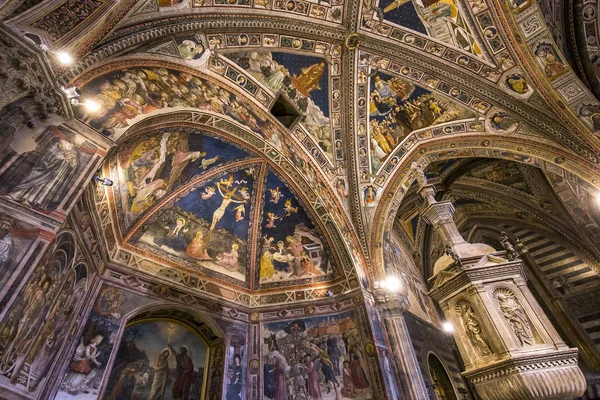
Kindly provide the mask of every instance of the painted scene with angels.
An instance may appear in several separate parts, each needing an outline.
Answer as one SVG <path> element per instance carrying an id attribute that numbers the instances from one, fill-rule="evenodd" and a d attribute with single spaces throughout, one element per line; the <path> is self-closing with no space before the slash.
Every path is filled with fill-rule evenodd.
<path id="1" fill-rule="evenodd" d="M 171 265 L 201 272 L 206 275 L 220 277 L 236 284 L 248 285 L 251 266 L 255 265 L 255 279 L 265 288 L 290 284 L 329 280 L 334 272 L 327 246 L 314 221 L 290 186 L 282 180 L 251 151 L 212 136 L 209 132 L 186 128 L 171 129 L 164 128 L 138 140 L 125 144 L 111 162 L 111 175 L 116 182 L 112 189 L 122 235 L 126 243 Z M 252 255 L 252 243 L 256 243 L 256 256 Z"/>

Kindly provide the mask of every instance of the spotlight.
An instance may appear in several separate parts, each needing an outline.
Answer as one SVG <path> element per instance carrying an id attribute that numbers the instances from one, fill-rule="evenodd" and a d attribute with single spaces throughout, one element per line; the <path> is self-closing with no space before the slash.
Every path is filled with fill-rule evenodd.
<path id="1" fill-rule="evenodd" d="M 69 54 L 65 52 L 60 52 L 57 54 L 57 58 L 60 63 L 64 65 L 70 65 L 73 61 L 73 59 L 70 54 Z"/>
<path id="2" fill-rule="evenodd" d="M 94 176 L 92 179 L 93 182 L 99 184 L 106 186 L 111 186 L 113 185 L 113 181 L 107 178 L 103 178 L 98 175 L 94 175 Z"/>
<path id="3" fill-rule="evenodd" d="M 67 87 L 69 88 L 62 87 L 63 91 L 67 94 L 68 99 L 73 99 L 77 97 L 81 96 L 81 94 L 80 90 L 76 87 Z"/>
<path id="4" fill-rule="evenodd" d="M 442 324 L 442 328 L 444 332 L 449 333 L 453 333 L 454 331 L 454 326 L 449 322 L 445 322 Z"/>
<path id="5" fill-rule="evenodd" d="M 97 102 L 87 99 L 89 100 L 85 100 L 84 105 L 87 111 L 91 113 L 92 113 L 96 112 L 100 110 L 100 106 Z"/>
<path id="6" fill-rule="evenodd" d="M 335 296 L 333 291 L 329 290 L 325 293 L 327 293 L 328 297 L 333 298 Z"/>
<path id="7" fill-rule="evenodd" d="M 400 290 L 401 286 L 401 283 L 399 279 L 395 276 L 388 276 L 385 281 L 385 283 L 384 287 L 388 290 L 392 292 L 396 292 Z"/>

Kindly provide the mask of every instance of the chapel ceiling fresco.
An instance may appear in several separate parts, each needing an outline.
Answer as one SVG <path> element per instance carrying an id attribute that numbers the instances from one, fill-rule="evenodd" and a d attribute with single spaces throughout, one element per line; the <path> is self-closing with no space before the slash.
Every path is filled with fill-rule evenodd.
<path id="1" fill-rule="evenodd" d="M 153 0 L 137 2 L 125 18 L 115 10 L 115 29 L 98 42 L 91 32 L 85 43 L 98 43 L 93 52 L 62 73 L 63 82 L 80 87 L 84 96 L 102 104 L 98 113 L 88 114 L 80 107 L 74 110 L 80 119 L 114 140 L 122 141 L 133 127 L 149 119 L 189 112 L 192 121 L 200 115 L 210 124 L 227 124 L 243 142 L 265 145 L 265 151 L 224 159 L 207 168 L 199 193 L 224 178 L 211 168 L 221 168 L 224 175 L 248 182 L 247 193 L 253 198 L 269 198 L 256 179 L 251 182 L 239 174 L 255 161 L 267 169 L 264 155 L 276 164 L 288 162 L 294 172 L 304 177 L 302 184 L 312 188 L 301 207 L 312 219 L 320 241 L 334 240 L 319 223 L 336 223 L 350 255 L 357 259 L 379 249 L 377 240 L 366 244 L 368 234 L 379 229 L 380 213 L 397 191 L 397 177 L 406 174 L 399 169 L 417 148 L 424 154 L 430 151 L 422 143 L 469 135 L 528 136 L 541 143 L 552 136 L 588 159 L 595 157 L 591 138 L 579 134 L 579 123 L 568 118 L 564 109 L 575 109 L 582 122 L 593 128 L 598 106 L 573 79 L 573 74 L 539 17 L 535 2 L 509 0 L 503 17 L 487 2 L 454 0 L 410 1 L 286 1 Z M 162 172 L 180 168 L 173 163 L 146 179 L 137 176 L 130 199 L 115 201 L 121 236 L 144 246 L 156 245 L 142 229 L 159 230 L 151 221 L 168 197 L 184 191 L 186 168 L 206 157 L 194 155 L 181 166 L 183 178 L 157 178 Z M 285 128 L 268 111 L 282 96 L 301 115 L 297 122 Z M 236 279 L 221 270 L 220 275 L 252 285 L 262 282 L 258 269 L 244 269 Z M 244 204 L 248 239 L 253 228 L 270 223 L 255 216 L 258 211 Z M 527 58 L 508 33 L 511 22 L 513 18 L 530 53 Z M 40 16 L 32 12 L 12 21 L 14 26 L 35 34 L 29 23 Z M 47 40 L 51 26 L 38 36 L 54 50 L 58 41 Z M 289 170 L 271 172 L 279 179 L 290 184 Z M 80 24 L 91 23 L 101 16 L 82 14 Z M 445 149 L 461 158 L 475 152 Z M 180 152 L 204 152 L 194 145 Z M 522 150 L 503 151 L 519 158 Z M 230 163 L 249 161 L 236 170 Z M 304 195 L 304 191 L 291 187 L 291 194 Z M 253 252 L 238 244 L 238 253 Z M 58 13 L 49 13 L 44 19 L 58 18 Z M 565 103 L 551 103 L 560 95 Z M 213 219 L 206 215 L 208 231 Z M 162 141 L 155 140 L 159 155 Z M 528 186 L 518 189 L 527 196 Z M 253 246 L 262 246 L 253 236 Z M 552 85 L 557 93 L 547 91 Z M 206 252 L 213 259 L 216 252 Z M 217 253 L 231 252 L 220 248 Z"/>
<path id="2" fill-rule="evenodd" d="M 214 277 L 241 287 L 263 289 L 331 281 L 340 275 L 329 247 L 312 215 L 307 212 L 304 201 L 275 170 L 265 164 L 259 156 L 201 131 L 167 129 L 148 138 L 125 145 L 110 163 L 111 175 L 116 182 L 111 191 L 114 199 L 123 246 L 161 264 Z"/>

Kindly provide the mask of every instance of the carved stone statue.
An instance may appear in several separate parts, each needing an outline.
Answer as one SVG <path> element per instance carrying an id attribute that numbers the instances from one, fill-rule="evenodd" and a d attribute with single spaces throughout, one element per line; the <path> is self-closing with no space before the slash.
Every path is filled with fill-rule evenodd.
<path id="1" fill-rule="evenodd" d="M 519 340 L 521 345 L 534 345 L 534 340 L 530 323 L 522 307 L 515 298 L 515 294 L 508 290 L 498 293 L 497 296 L 500 308 L 503 314 L 508 321 L 512 329 Z"/>
<path id="2" fill-rule="evenodd" d="M 445 247 L 444 252 L 447 255 L 451 257 L 458 266 L 462 266 L 462 262 L 460 258 L 449 242 Z"/>
<path id="3" fill-rule="evenodd" d="M 482 330 L 478 319 L 471 305 L 465 301 L 461 301 L 456 306 L 456 312 L 461 318 L 466 332 L 472 345 L 479 351 L 482 356 L 486 356 L 493 353 Z"/>
<path id="4" fill-rule="evenodd" d="M 411 168 L 413 175 L 417 181 L 420 187 L 422 187 L 428 184 L 426 176 L 421 165 L 415 162 L 411 163 Z"/>
<path id="5" fill-rule="evenodd" d="M 499 240 L 502 246 L 506 252 L 507 259 L 510 261 L 514 261 L 518 255 L 513 246 L 510 242 L 508 237 L 504 231 L 500 234 Z"/>

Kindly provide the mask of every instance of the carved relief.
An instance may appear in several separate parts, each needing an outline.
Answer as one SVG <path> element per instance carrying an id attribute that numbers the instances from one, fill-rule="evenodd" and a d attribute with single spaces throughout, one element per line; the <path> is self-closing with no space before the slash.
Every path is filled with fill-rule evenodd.
<path id="1" fill-rule="evenodd" d="M 494 297 L 497 298 L 500 309 L 507 320 L 511 328 L 517 337 L 521 345 L 522 346 L 535 344 L 535 342 L 530 322 L 526 315 L 524 310 L 517 300 L 514 292 L 509 289 L 502 287 L 500 287 L 494 290 Z"/>
<path id="2" fill-rule="evenodd" d="M 481 327 L 479 320 L 475 314 L 474 310 L 470 303 L 465 300 L 461 300 L 455 305 L 456 313 L 459 315 L 470 342 L 475 349 L 484 357 L 493 353 L 492 349 L 490 348 L 489 343 Z"/>

